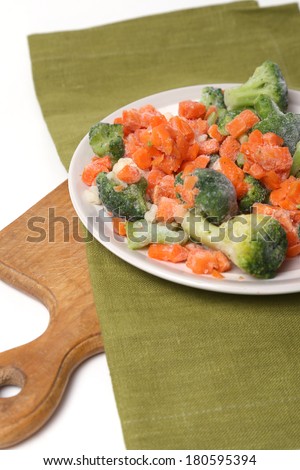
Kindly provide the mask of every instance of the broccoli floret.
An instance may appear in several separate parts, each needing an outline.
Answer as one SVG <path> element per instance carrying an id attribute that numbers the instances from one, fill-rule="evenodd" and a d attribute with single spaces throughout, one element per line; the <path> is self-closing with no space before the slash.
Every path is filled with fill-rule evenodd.
<path id="1" fill-rule="evenodd" d="M 195 205 L 196 211 L 218 226 L 220 224 L 237 213 L 237 198 L 235 189 L 230 180 L 223 174 L 212 169 L 197 169 L 191 174 L 198 178 L 195 186 L 199 191 L 195 198 Z"/>
<path id="2" fill-rule="evenodd" d="M 189 236 L 209 247 L 215 249 L 220 250 L 229 257 L 234 264 L 247 273 L 257 278 L 266 279 L 274 277 L 285 258 L 287 249 L 287 237 L 285 231 L 277 220 L 271 217 L 260 214 L 250 214 L 237 216 L 218 227 L 210 223 L 201 216 L 197 215 L 193 212 L 189 212 L 185 217 L 183 221 L 182 226 Z"/>
<path id="3" fill-rule="evenodd" d="M 248 190 L 246 194 L 240 199 L 239 204 L 240 211 L 244 213 L 249 213 L 253 204 L 257 202 L 260 203 L 265 201 L 268 195 L 268 191 L 258 180 L 254 178 L 250 175 L 246 175 L 244 180 L 248 185 Z"/>
<path id="4" fill-rule="evenodd" d="M 145 195 L 147 186 L 147 182 L 145 178 L 143 178 L 137 183 L 129 185 L 120 191 L 114 189 L 120 185 L 108 178 L 106 173 L 102 172 L 97 177 L 96 182 L 98 189 L 100 199 L 107 210 L 117 217 L 123 217 L 130 220 L 142 218 L 147 210 L 147 207 Z"/>
<path id="5" fill-rule="evenodd" d="M 230 109 L 241 109 L 251 107 L 253 106 L 256 98 L 260 95 L 268 95 L 279 107 L 284 113 L 287 109 L 288 103 L 288 88 L 279 66 L 275 63 L 269 60 L 267 60 L 258 67 L 255 70 L 252 76 L 243 84 L 237 87 L 225 90 L 224 95 L 224 99 L 226 106 Z"/>
<path id="6" fill-rule="evenodd" d="M 293 159 L 293 163 L 291 169 L 291 175 L 296 176 L 294 177 L 300 178 L 300 140 L 297 144 L 295 154 L 294 152 Z"/>
<path id="7" fill-rule="evenodd" d="M 202 89 L 200 101 L 207 107 L 212 106 L 212 105 L 217 107 L 218 108 L 225 108 L 224 97 L 223 92 L 221 88 L 216 88 L 211 86 L 207 86 Z"/>
<path id="8" fill-rule="evenodd" d="M 149 223 L 144 219 L 143 219 L 132 222 L 130 221 L 126 223 L 127 244 L 129 249 L 135 250 L 140 249 L 152 243 L 167 244 L 172 244 L 176 243 L 183 244 L 187 242 L 189 236 L 181 229 L 177 229 L 171 226 L 171 224 L 166 225 L 161 223 L 155 224 Z"/>
<path id="9" fill-rule="evenodd" d="M 123 139 L 123 126 L 120 124 L 112 124 L 99 122 L 90 128 L 89 135 L 89 142 L 95 154 L 101 157 L 108 155 L 111 157 L 112 163 L 116 163 L 119 158 L 123 157 L 125 150 Z"/>
<path id="10" fill-rule="evenodd" d="M 289 149 L 292 155 L 296 149 L 296 145 L 300 139 L 300 115 L 289 112 L 285 114 L 278 107 L 269 97 L 265 96 L 266 97 L 258 97 L 255 102 L 255 108 L 262 120 L 253 127 L 253 130 L 258 129 L 263 133 L 272 132 L 278 135 L 283 139 L 285 144 Z"/>

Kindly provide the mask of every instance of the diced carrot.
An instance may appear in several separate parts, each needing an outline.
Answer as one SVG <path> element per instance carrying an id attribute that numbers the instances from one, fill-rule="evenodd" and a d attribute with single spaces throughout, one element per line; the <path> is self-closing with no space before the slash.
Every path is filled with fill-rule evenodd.
<path id="1" fill-rule="evenodd" d="M 184 162 L 181 167 L 181 170 L 183 170 L 183 174 L 184 176 L 188 174 L 193 172 L 195 169 L 200 168 L 206 168 L 206 167 L 210 160 L 210 157 L 206 155 L 199 155 L 194 161 L 190 162 Z"/>
<path id="2" fill-rule="evenodd" d="M 272 190 L 279 188 L 282 180 L 279 174 L 272 170 L 267 172 L 266 173 L 261 179 L 261 182 L 265 185 L 267 189 Z"/>
<path id="3" fill-rule="evenodd" d="M 248 186 L 244 179 L 245 175 L 242 169 L 237 166 L 230 158 L 222 156 L 218 159 L 218 163 L 219 169 L 217 170 L 224 174 L 232 183 L 236 190 L 237 196 L 239 200 L 242 197 L 246 194 L 248 190 Z"/>
<path id="4" fill-rule="evenodd" d="M 195 204 L 195 198 L 199 192 L 199 189 L 195 187 L 195 183 L 197 182 L 197 177 L 195 176 L 186 176 L 185 175 L 183 184 L 177 184 L 176 187 L 176 191 L 178 195 L 180 195 L 181 198 L 184 202 L 186 208 L 192 208 Z"/>
<path id="5" fill-rule="evenodd" d="M 287 210 L 297 210 L 300 205 L 300 180 L 292 176 L 289 177 L 289 178 L 281 183 L 279 188 L 272 191 L 270 195 L 270 200 L 271 204 L 275 205 Z"/>
<path id="6" fill-rule="evenodd" d="M 208 134 L 210 137 L 215 139 L 220 143 L 225 139 L 225 135 L 224 137 L 219 131 L 218 126 L 217 124 L 214 124 L 210 126 L 208 130 Z"/>
<path id="7" fill-rule="evenodd" d="M 166 125 L 164 124 L 160 124 L 157 126 L 153 127 L 152 132 L 152 144 L 161 151 L 165 153 L 167 155 L 171 155 L 173 148 L 174 142 L 168 129 Z"/>
<path id="8" fill-rule="evenodd" d="M 208 139 L 205 141 L 199 143 L 199 153 L 209 155 L 220 152 L 219 151 L 220 145 L 218 141 L 217 140 L 213 138 L 214 139 Z"/>
<path id="9" fill-rule="evenodd" d="M 263 139 L 264 143 L 269 145 L 276 146 L 282 146 L 284 142 L 284 140 L 279 136 L 274 133 L 270 132 L 263 134 Z"/>
<path id="10" fill-rule="evenodd" d="M 186 161 L 194 161 L 198 156 L 200 151 L 200 147 L 198 143 L 197 142 L 193 142 L 188 148 L 186 153 L 184 154 L 182 159 Z"/>
<path id="11" fill-rule="evenodd" d="M 156 219 L 159 221 L 163 221 L 169 223 L 175 220 L 177 221 L 181 221 L 186 213 L 187 209 L 180 203 L 178 199 L 174 199 L 165 197 L 161 197 L 159 200 L 156 215 Z"/>
<path id="12" fill-rule="evenodd" d="M 287 253 L 287 257 L 289 257 L 289 258 L 298 256 L 300 253 L 300 243 L 297 244 L 288 248 Z"/>
<path id="13" fill-rule="evenodd" d="M 178 133 L 178 132 L 182 134 L 189 141 L 193 140 L 194 138 L 194 131 L 186 120 L 178 116 L 173 116 L 169 121 L 170 126 Z"/>
<path id="14" fill-rule="evenodd" d="M 194 119 L 203 118 L 206 112 L 206 108 L 204 104 L 196 101 L 187 100 L 185 101 L 181 101 L 179 104 L 179 111 L 178 113 L 180 117 L 183 117 L 189 119 Z"/>
<path id="15" fill-rule="evenodd" d="M 188 120 L 189 125 L 192 129 L 194 131 L 196 139 L 197 138 L 205 134 L 207 134 L 209 126 L 207 121 L 203 119 L 199 118 L 200 119 L 192 120 Z"/>
<path id="16" fill-rule="evenodd" d="M 121 236 L 126 236 L 126 229 L 125 220 L 121 218 L 113 217 L 112 222 L 113 220 L 113 228 L 115 233 Z"/>
<path id="17" fill-rule="evenodd" d="M 149 124 L 152 128 L 157 126 L 161 124 L 166 125 L 167 125 L 168 122 L 165 116 L 163 115 L 155 116 L 153 116 L 150 121 L 150 124 Z"/>
<path id="18" fill-rule="evenodd" d="M 148 188 L 154 188 L 162 179 L 165 175 L 161 170 L 156 169 L 152 169 L 148 174 L 147 178 L 148 184 Z"/>
<path id="19" fill-rule="evenodd" d="M 160 123 L 164 121 L 165 123 L 166 121 L 165 116 L 162 115 L 153 105 L 149 104 L 147 104 L 139 109 L 139 112 L 141 124 L 142 127 L 146 128 L 151 125 L 153 125 L 154 119 L 160 119 Z M 154 121 L 157 122 L 159 121 Z"/>
<path id="20" fill-rule="evenodd" d="M 236 161 L 237 156 L 240 150 L 241 145 L 240 144 L 235 138 L 231 136 L 227 136 L 223 142 L 221 143 L 220 150 L 219 152 L 221 157 L 225 157 L 229 158 L 233 161 Z"/>
<path id="21" fill-rule="evenodd" d="M 123 124 L 123 120 L 122 117 L 118 117 L 114 119 L 114 124 L 121 124 L 122 125 Z"/>
<path id="22" fill-rule="evenodd" d="M 139 171 L 135 166 L 129 165 L 125 165 L 116 175 L 118 179 L 127 183 L 130 184 L 136 183 L 141 179 L 141 175 Z"/>
<path id="23" fill-rule="evenodd" d="M 245 145 L 248 144 L 253 145 L 260 146 L 264 144 L 264 140 L 262 132 L 258 130 L 255 130 L 250 133 L 248 141 Z M 241 151 L 243 152 L 242 148 Z"/>
<path id="24" fill-rule="evenodd" d="M 219 251 L 215 251 L 204 248 L 200 246 L 196 248 L 189 251 L 186 265 L 196 274 L 211 274 L 216 271 L 219 272 L 224 272 L 230 270 L 231 264 L 227 257 L 223 253 Z"/>
<path id="25" fill-rule="evenodd" d="M 84 168 L 82 175 L 82 181 L 90 187 L 93 183 L 95 179 L 100 172 L 109 172 L 111 168 L 112 167 L 110 157 L 106 156 L 101 158 L 99 157 L 93 157 L 91 162 L 87 165 Z"/>
<path id="26" fill-rule="evenodd" d="M 165 261 L 169 261 L 175 263 L 182 262 L 186 260 L 188 255 L 188 251 L 182 246 L 178 244 L 172 244 L 168 245 L 164 244 L 151 244 L 148 250 L 148 256 L 155 259 Z"/>
<path id="27" fill-rule="evenodd" d="M 141 127 L 141 120 L 139 112 L 136 109 L 132 108 L 133 109 L 124 110 L 122 113 L 122 123 L 124 127 L 124 134 L 126 135 L 130 133 L 131 132 L 133 132 Z"/>
<path id="28" fill-rule="evenodd" d="M 186 159 L 185 160 L 190 158 L 193 159 L 193 155 L 192 154 L 189 150 L 192 145 L 190 141 L 182 134 L 178 131 L 174 136 L 175 141 L 177 145 L 174 145 L 172 153 L 175 154 L 176 151 L 180 157 L 180 160 Z M 197 146 L 196 152 L 198 152 L 198 148 Z"/>
<path id="29" fill-rule="evenodd" d="M 232 137 L 237 138 L 252 128 L 255 124 L 259 122 L 259 118 L 258 117 L 255 113 L 250 110 L 246 109 L 239 114 L 231 121 L 226 125 L 226 129 Z"/>
<path id="30" fill-rule="evenodd" d="M 148 147 L 140 147 L 132 154 L 132 158 L 133 160 L 139 168 L 143 170 L 147 170 L 151 168 L 152 164 L 152 157 Z"/>
<path id="31" fill-rule="evenodd" d="M 172 175 L 165 175 L 156 185 L 154 188 L 153 193 L 153 203 L 158 204 L 161 197 L 165 197 L 169 198 L 176 199 L 176 193 L 174 184 L 175 180 L 174 176 Z M 148 185 L 149 183 L 149 177 L 148 179 Z"/>
<path id="32" fill-rule="evenodd" d="M 184 180 L 184 186 L 186 190 L 192 190 L 195 186 L 195 185 L 198 180 L 197 176 L 192 176 L 192 175 L 190 176 L 186 176 Z"/>
<path id="33" fill-rule="evenodd" d="M 251 133 L 247 142 L 242 144 L 240 149 L 245 157 L 244 170 L 255 178 L 260 179 L 267 188 L 271 190 L 279 188 L 282 181 L 286 180 L 289 175 L 293 160 L 288 147 L 282 147 L 282 139 L 277 136 L 270 133 L 263 135 L 260 131 L 256 130 Z"/>

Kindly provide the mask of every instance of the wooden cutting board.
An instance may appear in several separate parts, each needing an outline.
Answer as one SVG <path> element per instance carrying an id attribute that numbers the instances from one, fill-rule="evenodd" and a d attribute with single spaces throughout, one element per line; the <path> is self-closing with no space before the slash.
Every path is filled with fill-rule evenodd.
<path id="1" fill-rule="evenodd" d="M 71 374 L 76 367 L 88 357 L 104 351 L 100 328 L 93 299 L 85 251 L 85 242 L 79 241 L 78 231 L 79 223 L 69 197 L 66 181 L 19 218 L 0 232 L 0 279 L 37 298 L 49 309 L 50 321 L 47 329 L 40 337 L 29 343 L 0 354 L 0 385 L 16 385 L 22 388 L 17 396 L 0 399 L 0 448 L 7 448 L 27 438 L 40 428 L 50 417 L 59 403 Z"/>

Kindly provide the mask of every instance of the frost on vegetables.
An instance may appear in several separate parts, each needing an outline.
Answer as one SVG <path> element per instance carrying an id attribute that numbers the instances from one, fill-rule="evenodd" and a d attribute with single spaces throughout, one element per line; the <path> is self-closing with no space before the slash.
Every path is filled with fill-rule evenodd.
<path id="1" fill-rule="evenodd" d="M 180 101 L 177 115 L 163 114 L 150 104 L 137 109 L 126 109 L 112 124 L 99 122 L 92 127 L 89 134 L 90 144 L 95 154 L 90 163 L 83 169 L 82 178 L 84 183 L 97 191 L 100 201 L 113 218 L 114 231 L 127 239 L 128 250 L 145 249 L 151 259 L 174 263 L 185 263 L 188 270 L 201 275 L 210 275 L 222 279 L 222 273 L 230 270 L 233 264 L 255 278 L 267 279 L 274 277 L 285 258 L 300 255 L 300 161 L 300 115 L 287 111 L 288 103 L 287 85 L 278 65 L 268 60 L 259 66 L 244 84 L 224 90 L 211 86 L 202 87 L 199 100 Z"/>

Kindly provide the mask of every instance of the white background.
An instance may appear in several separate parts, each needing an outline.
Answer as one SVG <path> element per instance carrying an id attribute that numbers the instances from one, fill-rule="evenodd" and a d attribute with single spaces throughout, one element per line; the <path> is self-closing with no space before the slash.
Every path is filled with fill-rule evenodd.
<path id="1" fill-rule="evenodd" d="M 179 0 L 153 0 L 149 1 L 133 0 L 1 0 L 0 27 L 0 55 L 1 59 L 0 76 L 1 181 L 0 188 L 0 229 L 6 226 L 68 177 L 60 161 L 44 121 L 34 92 L 29 53 L 26 36 L 33 33 L 82 28 L 104 24 L 144 15 L 172 10 L 220 3 L 223 1 Z M 99 452 L 120 451 L 125 448 L 105 357 L 104 353 L 88 360 L 75 372 L 59 408 L 52 419 L 36 434 L 14 449 L 46 451 L 44 455 L 64 455 L 68 443 L 79 455 L 87 449 Z M 47 311 L 40 303 L 9 287 L 0 281 L 0 352 L 35 339 L 46 329 L 49 317 Z M 292 3 L 288 0 L 273 1 L 260 0 L 260 6 L 267 6 Z"/>

